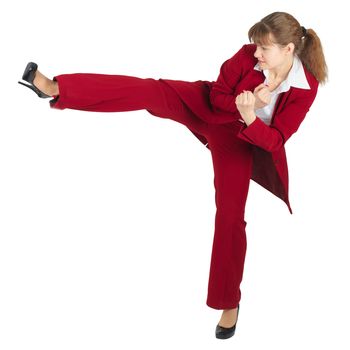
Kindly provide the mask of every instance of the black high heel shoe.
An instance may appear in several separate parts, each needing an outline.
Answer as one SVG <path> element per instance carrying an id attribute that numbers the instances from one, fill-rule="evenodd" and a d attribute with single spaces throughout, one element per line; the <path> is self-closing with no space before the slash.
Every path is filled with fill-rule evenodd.
<path id="1" fill-rule="evenodd" d="M 53 97 L 46 94 L 37 88 L 33 83 L 34 79 L 38 66 L 37 64 L 33 62 L 29 62 L 26 67 L 22 77 L 22 79 L 30 83 L 30 85 L 26 84 L 22 82 L 18 81 L 18 83 L 23 85 L 31 89 L 41 98 L 49 98 Z"/>
<path id="2" fill-rule="evenodd" d="M 221 339 L 225 339 L 229 338 L 233 336 L 235 332 L 238 319 L 239 308 L 239 304 L 238 303 L 237 316 L 236 323 L 231 327 L 229 328 L 223 327 L 218 324 L 217 323 L 216 330 L 216 338 Z"/>

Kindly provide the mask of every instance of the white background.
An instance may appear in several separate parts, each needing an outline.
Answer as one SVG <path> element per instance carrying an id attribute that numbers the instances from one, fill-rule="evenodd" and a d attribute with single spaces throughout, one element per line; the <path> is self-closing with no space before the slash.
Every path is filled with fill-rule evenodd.
<path id="1" fill-rule="evenodd" d="M 33 1 L 8 1 L 1 5 L 0 220 L 0 346 L 2 350 L 135 349 L 141 346 L 158 349 L 200 348 L 273 349 L 349 349 L 349 262 L 349 135 L 348 90 L 349 72 L 348 14 L 340 0 L 329 3 L 268 1 L 104 1 Z M 329 70 L 329 83 L 320 88 L 316 99 L 300 129 L 286 144 L 289 169 L 292 216 L 282 201 L 252 181 L 246 209 L 248 243 L 242 290 L 241 308 L 235 336 L 226 341 L 215 339 L 215 327 L 222 313 L 205 305 L 215 216 L 213 171 L 210 152 L 181 124 L 140 111 L 121 113 L 101 113 L 50 109 L 48 100 L 40 99 L 30 90 L 18 84 L 27 62 L 34 61 L 47 77 L 65 73 L 88 72 L 186 80 L 216 80 L 221 64 L 248 41 L 247 31 L 256 22 L 273 11 L 289 11 L 305 28 L 313 28 L 321 39 Z"/>

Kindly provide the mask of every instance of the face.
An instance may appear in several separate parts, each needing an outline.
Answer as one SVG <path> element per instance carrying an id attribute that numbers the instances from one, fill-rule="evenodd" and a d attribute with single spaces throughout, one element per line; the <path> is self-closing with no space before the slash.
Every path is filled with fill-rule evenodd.
<path id="1" fill-rule="evenodd" d="M 293 44 L 289 44 L 282 48 L 276 44 L 272 42 L 268 44 L 256 44 L 257 46 L 254 56 L 258 59 L 260 69 L 269 69 L 271 70 L 282 67 L 291 60 L 293 52 Z"/>

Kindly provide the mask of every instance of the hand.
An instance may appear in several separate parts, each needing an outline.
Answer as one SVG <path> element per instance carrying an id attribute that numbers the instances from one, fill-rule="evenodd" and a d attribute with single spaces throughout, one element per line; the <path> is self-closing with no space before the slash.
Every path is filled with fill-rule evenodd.
<path id="1" fill-rule="evenodd" d="M 235 102 L 238 110 L 242 116 L 245 115 L 249 114 L 254 113 L 254 107 L 256 99 L 255 98 L 254 94 L 250 91 L 243 90 L 243 92 L 236 97 Z"/>
<path id="2" fill-rule="evenodd" d="M 255 103 L 254 110 L 265 107 L 267 105 L 271 102 L 271 94 L 268 86 L 263 83 L 259 85 L 254 89 L 254 95 L 256 99 Z"/>

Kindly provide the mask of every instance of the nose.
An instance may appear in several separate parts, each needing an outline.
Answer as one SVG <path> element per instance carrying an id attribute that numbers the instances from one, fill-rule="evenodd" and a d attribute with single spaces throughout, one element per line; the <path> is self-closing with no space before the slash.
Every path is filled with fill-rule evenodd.
<path id="1" fill-rule="evenodd" d="M 255 52 L 254 53 L 254 57 L 260 59 L 262 57 L 261 54 L 261 50 L 257 47 Z"/>

